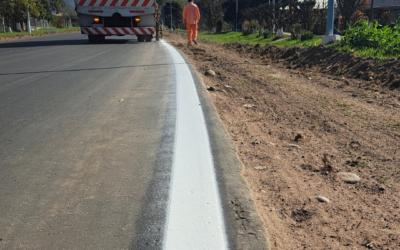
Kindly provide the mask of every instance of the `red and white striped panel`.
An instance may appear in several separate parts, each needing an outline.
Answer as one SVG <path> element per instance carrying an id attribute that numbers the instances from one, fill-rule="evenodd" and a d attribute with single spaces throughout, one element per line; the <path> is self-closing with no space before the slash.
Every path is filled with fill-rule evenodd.
<path id="1" fill-rule="evenodd" d="M 130 28 L 132 27 L 120 28 L 115 27 L 109 28 L 111 27 L 86 28 L 82 27 L 81 29 L 81 33 L 83 34 L 94 35 L 150 35 L 155 34 L 155 27 L 136 27 Z"/>
<path id="2" fill-rule="evenodd" d="M 98 7 L 96 6 L 108 7 L 112 7 L 116 6 L 121 7 L 155 7 L 155 0 L 79 0 L 78 5 L 79 6 L 93 6 Z"/>

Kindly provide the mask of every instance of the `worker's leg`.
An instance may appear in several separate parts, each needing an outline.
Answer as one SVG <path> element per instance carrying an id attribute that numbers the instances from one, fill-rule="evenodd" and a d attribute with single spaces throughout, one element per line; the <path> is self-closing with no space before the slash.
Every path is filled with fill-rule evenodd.
<path id="1" fill-rule="evenodd" d="M 197 24 L 193 24 L 192 27 L 192 31 L 194 45 L 195 44 L 197 45 L 198 44 L 197 41 Z"/>
<path id="2" fill-rule="evenodd" d="M 185 26 L 187 27 L 187 31 L 188 43 L 190 44 L 192 43 L 192 39 L 193 39 L 192 37 L 192 33 L 191 26 L 192 25 L 188 24 Z"/>

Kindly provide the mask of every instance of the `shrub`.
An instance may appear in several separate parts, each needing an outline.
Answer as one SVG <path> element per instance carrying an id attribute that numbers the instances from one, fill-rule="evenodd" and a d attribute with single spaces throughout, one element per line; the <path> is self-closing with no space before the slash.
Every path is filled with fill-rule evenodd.
<path id="1" fill-rule="evenodd" d="M 387 56 L 398 56 L 400 53 L 400 24 L 394 24 L 388 25 L 381 27 L 379 26 L 378 22 L 371 24 L 367 21 L 357 21 L 354 26 L 349 26 L 349 28 L 342 33 L 344 33 L 344 37 L 339 46 L 344 48 L 345 47 L 362 50 L 367 49 L 375 49 L 377 53 Z"/>
<path id="2" fill-rule="evenodd" d="M 248 28 L 242 31 L 242 32 L 244 36 L 250 35 L 253 34 L 253 30 L 252 32 L 251 28 Z"/>
<path id="3" fill-rule="evenodd" d="M 266 39 L 270 37 L 270 33 L 269 30 L 265 30 L 262 35 L 263 35 L 263 38 Z"/>
<path id="4" fill-rule="evenodd" d="M 309 40 L 313 38 L 313 32 L 309 31 L 307 31 L 303 33 L 301 37 L 301 41 Z"/>
<path id="5" fill-rule="evenodd" d="M 55 27 L 56 29 L 58 22 L 58 18 L 56 16 L 52 16 L 52 20 L 51 21 L 52 27 Z"/>
<path id="6" fill-rule="evenodd" d="M 232 29 L 231 25 L 229 23 L 225 22 L 223 22 L 222 25 L 222 31 L 231 31 Z"/>
<path id="7" fill-rule="evenodd" d="M 256 29 L 258 29 L 260 26 L 258 22 L 254 20 L 250 22 L 250 24 L 251 28 Z"/>
<path id="8" fill-rule="evenodd" d="M 291 34 L 292 36 L 292 40 L 294 40 L 298 38 L 300 34 L 302 26 L 300 25 L 302 24 L 297 23 L 292 26 L 292 30 Z"/>

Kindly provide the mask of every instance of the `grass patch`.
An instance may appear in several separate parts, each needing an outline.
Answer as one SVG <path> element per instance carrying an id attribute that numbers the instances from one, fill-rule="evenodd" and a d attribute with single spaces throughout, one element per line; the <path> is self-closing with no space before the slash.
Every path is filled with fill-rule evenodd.
<path id="1" fill-rule="evenodd" d="M 314 36 L 315 37 L 309 40 L 301 41 L 299 39 L 293 40 L 289 39 L 281 41 L 274 41 L 269 43 L 269 44 L 278 46 L 283 47 L 300 46 L 305 47 L 321 45 L 322 37 Z"/>
<path id="2" fill-rule="evenodd" d="M 273 44 L 279 46 L 289 46 L 300 45 L 308 43 L 310 41 L 304 41 L 302 42 L 299 40 L 292 41 L 292 43 L 287 45 L 282 41 L 274 41 L 278 39 L 276 37 L 272 37 L 265 39 L 257 34 L 253 34 L 245 36 L 240 32 L 233 32 L 233 31 L 217 33 L 204 31 L 198 33 L 198 38 L 204 39 L 215 42 L 222 43 L 237 42 L 247 44 L 247 43 L 252 44 L 262 44 L 260 45 Z M 175 30 L 180 33 L 186 34 L 186 30 Z M 289 40 L 290 35 L 284 34 L 283 38 L 288 38 Z M 321 38 L 318 39 L 321 41 Z"/>
<path id="3" fill-rule="evenodd" d="M 60 32 L 60 33 L 70 31 L 80 31 L 80 27 L 73 27 L 69 28 L 44 28 L 36 31 L 32 31 L 30 35 L 28 32 L 22 32 L 4 33 L 0 33 L 0 37 L 8 37 L 27 36 L 33 36 L 45 34 L 45 33 Z"/>
<path id="4" fill-rule="evenodd" d="M 330 45 L 339 51 L 348 53 L 349 52 L 353 52 L 357 55 L 363 57 L 374 57 L 382 59 L 396 58 L 399 56 L 393 55 L 388 55 L 384 53 L 381 49 L 368 48 L 362 49 L 353 48 L 349 46 L 344 46 L 339 43 L 336 44 L 332 45 Z"/>

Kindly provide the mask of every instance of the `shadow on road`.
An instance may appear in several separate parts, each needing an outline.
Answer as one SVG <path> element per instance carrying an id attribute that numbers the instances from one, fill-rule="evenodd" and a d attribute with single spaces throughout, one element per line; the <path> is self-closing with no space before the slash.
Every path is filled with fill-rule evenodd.
<path id="1" fill-rule="evenodd" d="M 113 39 L 106 39 L 105 41 L 98 43 L 94 44 L 90 44 L 87 40 L 81 39 L 79 40 L 63 40 L 41 41 L 23 41 L 19 40 L 1 43 L 0 44 L 0 49 L 3 48 L 12 48 L 31 47 L 35 47 L 56 46 L 61 46 L 82 45 L 89 45 L 94 46 L 104 44 L 130 44 L 137 43 L 137 40 L 132 40 L 134 39 L 129 40 L 125 39 L 124 40 L 120 39 L 121 40 Z"/>
<path id="2" fill-rule="evenodd" d="M 119 69 L 128 68 L 150 67 L 154 67 L 171 65 L 180 64 L 186 64 L 184 63 L 168 63 L 167 64 L 163 64 L 143 65 L 126 66 L 112 67 L 96 68 L 80 69 L 60 70 L 48 71 L 44 71 L 20 72 L 2 73 L 0 73 L 0 76 L 14 75 L 33 74 L 38 74 L 53 73 L 72 72 L 88 71 L 105 70 Z"/>

